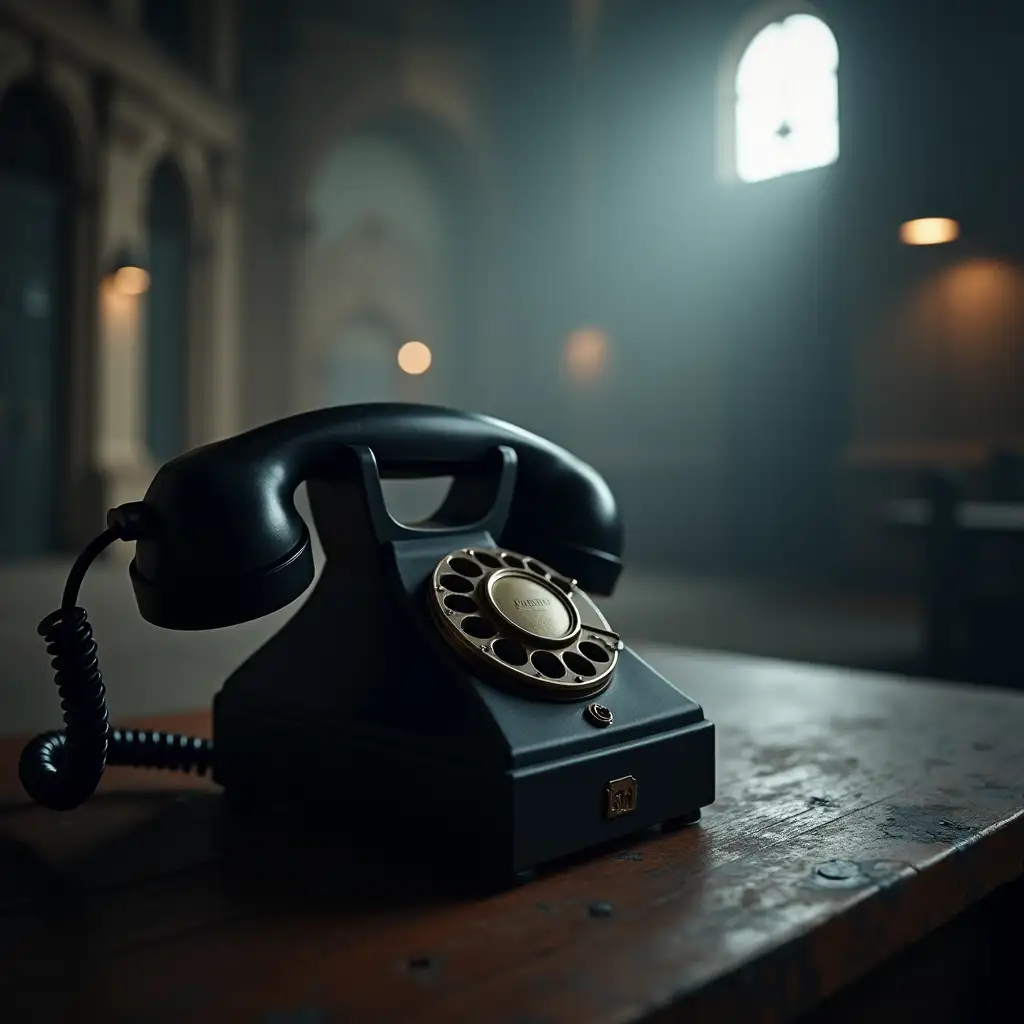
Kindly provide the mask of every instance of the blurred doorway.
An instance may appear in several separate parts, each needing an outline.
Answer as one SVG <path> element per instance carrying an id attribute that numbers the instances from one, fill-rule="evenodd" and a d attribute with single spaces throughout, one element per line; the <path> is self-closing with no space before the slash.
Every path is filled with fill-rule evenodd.
<path id="1" fill-rule="evenodd" d="M 63 120 L 48 94 L 30 84 L 18 84 L 0 98 L 0 469 L 3 498 L 0 502 L 0 559 L 37 556 L 55 547 L 63 460 L 65 343 L 69 320 L 70 240 L 69 222 L 72 176 L 71 148 Z"/>
<path id="2" fill-rule="evenodd" d="M 447 401 L 457 372 L 451 340 L 451 228 L 444 204 L 427 166 L 422 164 L 414 147 L 384 131 L 365 131 L 344 137 L 326 152 L 312 180 L 306 205 L 312 229 L 304 256 L 306 269 L 304 285 L 308 369 L 303 390 L 303 405 L 343 404 L 376 401 Z M 413 340 L 426 344 L 432 354 L 429 370 L 418 374 L 403 373 L 398 361 L 400 347 Z"/>

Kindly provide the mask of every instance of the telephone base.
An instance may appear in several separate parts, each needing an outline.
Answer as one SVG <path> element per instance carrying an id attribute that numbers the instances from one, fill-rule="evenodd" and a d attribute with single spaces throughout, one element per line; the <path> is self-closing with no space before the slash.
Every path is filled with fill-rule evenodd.
<path id="1" fill-rule="evenodd" d="M 311 870 L 306 858 L 307 849 L 337 849 L 336 869 L 349 871 L 349 863 L 373 863 L 376 877 L 388 871 L 404 872 L 407 881 L 418 874 L 422 890 L 471 895 L 486 895 L 524 886 L 547 876 L 602 857 L 642 860 L 644 844 L 698 823 L 702 813 L 698 810 L 594 846 L 575 850 L 528 867 L 515 867 L 502 855 L 485 860 L 482 837 L 422 819 L 418 821 L 397 818 L 379 808 L 363 807 L 357 820 L 337 805 L 304 803 L 299 806 L 274 801 L 265 794 L 230 792 L 225 794 L 232 845 L 240 859 L 252 860 L 252 842 L 261 842 L 268 828 L 290 837 L 275 855 L 274 871 L 289 870 L 291 857 L 307 874 Z M 323 866 L 322 854 L 313 864 Z M 353 858 L 353 846 L 359 853 Z"/>
<path id="2" fill-rule="evenodd" d="M 518 598 L 528 608 L 571 603 L 537 584 L 536 560 L 500 549 L 486 527 L 442 529 L 388 539 L 384 513 L 375 498 L 362 521 L 353 512 L 377 484 L 370 465 L 354 497 L 343 485 L 311 482 L 308 495 L 327 559 L 314 591 L 293 618 L 227 680 L 214 702 L 215 778 L 229 794 L 256 803 L 313 806 L 340 831 L 366 833 L 383 818 L 396 822 L 425 860 L 439 854 L 462 870 L 502 884 L 527 871 L 615 843 L 667 822 L 691 821 L 715 796 L 715 731 L 702 708 L 588 615 L 590 656 L 614 667 L 598 694 L 554 694 L 533 680 L 524 690 L 523 674 L 493 668 L 498 656 L 470 658 L 452 647 L 430 601 L 439 589 L 453 614 L 468 602 L 483 613 L 485 595 L 465 596 L 497 553 L 535 575 Z M 594 651 L 602 633 L 611 653 Z M 582 591 L 572 605 L 590 609 Z M 574 594 L 576 583 L 562 577 L 562 586 Z M 445 569 L 470 575 L 455 582 Z M 537 677 L 545 663 L 534 654 Z"/>
<path id="3" fill-rule="evenodd" d="M 643 861 L 646 847 L 665 834 L 664 824 L 657 824 L 592 847 L 580 850 L 528 867 L 514 869 L 505 858 L 485 859 L 480 837 L 465 828 L 445 828 L 438 822 L 408 820 L 383 807 L 364 806 L 357 818 L 337 804 L 271 800 L 268 795 L 231 790 L 225 794 L 220 836 L 228 860 L 245 865 L 245 884 L 263 888 L 277 878 L 301 875 L 312 885 L 339 891 L 380 891 L 389 899 L 395 899 L 397 890 L 414 900 L 426 897 L 475 898 L 517 888 L 601 858 L 609 860 Z M 699 811 L 678 818 L 699 819 Z"/>
<path id="4" fill-rule="evenodd" d="M 396 833 L 412 841 L 425 859 L 481 881 L 488 888 L 517 884 L 527 873 L 631 840 L 649 830 L 673 831 L 700 818 L 699 805 L 713 801 L 714 730 L 710 721 L 518 769 L 422 755 L 407 738 L 378 736 L 373 740 L 346 730 L 318 734 L 305 722 L 225 706 L 222 699 L 217 708 L 218 779 L 233 802 L 254 808 L 302 804 L 306 813 L 340 833 L 380 834 L 383 843 L 394 842 Z M 633 806 L 618 809 L 610 803 L 615 784 L 632 779 Z"/>

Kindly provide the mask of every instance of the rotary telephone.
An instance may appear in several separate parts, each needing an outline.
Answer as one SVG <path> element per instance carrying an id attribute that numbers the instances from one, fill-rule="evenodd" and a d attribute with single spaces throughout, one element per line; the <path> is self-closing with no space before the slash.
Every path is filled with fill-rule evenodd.
<path id="1" fill-rule="evenodd" d="M 626 647 L 588 593 L 610 595 L 621 569 L 622 527 L 612 492 L 594 469 L 552 443 L 498 419 L 438 407 L 382 403 L 331 408 L 300 414 L 191 451 L 161 467 L 143 499 L 110 510 L 106 529 L 80 554 L 69 575 L 61 606 L 41 622 L 64 710 L 64 729 L 39 736 L 23 750 L 19 777 L 32 799 L 52 809 L 71 809 L 91 797 L 107 763 L 207 773 L 244 806 L 317 805 L 350 825 L 376 809 L 406 824 L 468 840 L 474 860 L 489 873 L 509 877 L 652 826 L 693 822 L 714 798 L 714 729 L 700 708 Z M 224 627 L 267 615 L 301 596 L 315 576 L 309 531 L 292 498 L 303 481 L 326 560 L 315 589 L 292 618 L 225 681 L 213 704 L 213 740 L 110 727 L 95 640 L 77 595 L 89 563 L 115 539 L 137 544 L 129 572 L 139 611 L 152 624 L 181 631 Z M 445 476 L 454 480 L 438 511 L 424 523 L 401 525 L 386 510 L 381 479 Z"/>

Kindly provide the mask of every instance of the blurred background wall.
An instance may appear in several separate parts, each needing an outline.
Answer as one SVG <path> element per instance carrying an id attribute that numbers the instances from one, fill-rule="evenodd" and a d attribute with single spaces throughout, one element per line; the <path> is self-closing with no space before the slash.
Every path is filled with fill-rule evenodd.
<path id="1" fill-rule="evenodd" d="M 109 3 L 13 2 L 0 4 L 0 231 L 1 237 L 0 452 L 4 481 L 0 534 L 4 558 L 25 558 L 80 545 L 102 523 L 103 507 L 138 495 L 162 460 L 237 428 L 240 422 L 239 364 L 240 252 L 239 198 L 244 119 L 237 105 L 237 10 L 226 0 L 189 4 L 113 0 Z"/>
<path id="2" fill-rule="evenodd" d="M 107 506 L 140 496 L 158 464 L 189 447 L 292 412 L 331 403 L 387 399 L 438 402 L 494 413 L 563 443 L 605 472 L 625 508 L 629 570 L 896 594 L 917 584 L 921 559 L 879 524 L 885 501 L 914 492 L 924 470 L 979 465 L 993 446 L 1024 444 L 1024 205 L 1019 198 L 1022 11 L 994 0 L 821 1 L 754 4 L 741 0 L 526 0 L 513 4 L 434 0 L 0 0 L 0 557 L 10 566 L 74 549 L 100 528 Z M 784 62 L 771 57 L 772 32 L 807 14 L 816 20 L 792 57 L 819 97 L 835 87 L 836 108 L 773 118 L 754 102 Z M 736 118 L 754 118 L 751 138 L 767 152 L 791 152 L 808 119 L 838 116 L 836 149 L 797 173 L 748 173 Z M 946 245 L 902 245 L 899 225 L 918 217 L 955 218 L 960 234 Z"/>
<path id="3" fill-rule="evenodd" d="M 139 494 L 158 463 L 193 444 L 309 406 L 387 397 L 448 403 L 494 412 L 561 441 L 603 469 L 621 494 L 630 526 L 630 560 L 703 572 L 840 578 L 866 585 L 905 583 L 911 570 L 874 522 L 882 498 L 905 491 L 928 465 L 967 464 L 1024 433 L 1022 318 L 1019 86 L 1015 48 L 1022 16 L 1003 4 L 822 0 L 821 5 L 595 0 L 484 5 L 458 0 L 210 0 L 4 0 L 0 5 L 0 147 L 5 329 L 32 357 L 5 356 L 2 411 L 7 494 L 32 495 L 31 511 L 1 531 L 8 559 L 75 545 L 95 530 L 107 505 Z M 802 11 L 818 15 L 838 43 L 839 159 L 825 167 L 747 184 L 729 166 L 739 59 L 762 27 Z M 896 238 L 900 223 L 916 216 L 956 217 L 963 234 L 949 246 L 907 247 Z M 403 373 L 394 353 L 412 339 L 430 349 L 426 373 Z M 149 290 L 118 268 L 146 269 Z"/>

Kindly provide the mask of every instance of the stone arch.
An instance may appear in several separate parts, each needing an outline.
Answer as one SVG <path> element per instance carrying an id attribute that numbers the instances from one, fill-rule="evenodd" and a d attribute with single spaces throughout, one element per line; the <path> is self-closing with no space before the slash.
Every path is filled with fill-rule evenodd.
<path id="1" fill-rule="evenodd" d="M 482 305 L 474 308 L 487 288 L 488 256 L 493 251 L 494 197 L 490 189 L 493 178 L 488 172 L 483 148 L 465 123 L 422 105 L 393 100 L 366 104 L 357 110 L 340 110 L 317 125 L 317 131 L 297 156 L 294 200 L 297 220 L 304 224 L 306 241 L 312 236 L 307 203 L 317 174 L 336 148 L 358 139 L 373 137 L 389 140 L 406 151 L 430 183 L 455 245 L 438 289 L 447 322 L 445 334 L 461 350 L 458 358 L 449 360 L 449 393 L 441 397 L 448 401 L 459 394 L 473 375 L 471 344 L 483 331 Z M 303 360 L 308 368 L 319 362 L 318 343 L 308 319 L 299 327 Z M 298 259 L 297 283 L 300 290 L 308 279 L 305 247 Z M 299 402 L 305 404 L 309 396 L 299 396 Z"/>
<path id="2" fill-rule="evenodd" d="M 59 152 L 52 155 L 62 163 L 59 173 L 73 186 L 77 180 L 79 163 L 73 119 L 59 96 L 52 91 L 44 80 L 35 76 L 27 76 L 8 82 L 4 88 L 0 88 L 0 105 L 4 105 L 6 112 L 17 111 L 10 116 L 18 118 L 28 131 L 47 121 L 51 136 L 50 140 Z M 26 152 L 22 154 L 9 154 L 13 160 L 23 155 L 27 161 L 32 159 L 32 153 Z"/>
<path id="3" fill-rule="evenodd" d="M 383 293 L 362 286 L 366 277 L 373 277 L 376 268 L 371 261 L 367 267 L 366 250 L 359 246 L 361 232 L 358 230 L 318 251 L 317 266 L 309 268 L 308 285 L 321 295 L 306 321 L 315 338 L 321 338 L 336 324 L 358 317 L 383 318 L 406 334 L 408 340 L 415 337 L 424 325 L 418 324 L 414 310 L 422 297 L 416 294 L 416 280 L 402 279 L 403 261 L 413 269 L 430 256 L 430 251 L 419 246 L 414 236 L 390 231 L 385 237 L 375 241 L 372 247 L 393 267 L 398 262 L 396 286 Z M 375 230 L 370 223 L 363 222 L 362 229 Z M 338 281 L 346 282 L 342 288 L 335 285 Z"/>
<path id="4" fill-rule="evenodd" d="M 136 180 L 136 208 L 138 212 L 138 223 L 143 225 L 149 187 L 155 173 L 161 165 L 170 162 L 177 168 L 186 187 L 190 218 L 197 230 L 197 239 L 200 248 L 208 241 L 201 232 L 201 226 L 208 223 L 212 210 L 212 187 L 209 165 L 202 148 L 187 141 L 173 139 L 166 130 L 154 130 L 148 134 L 139 151 Z"/>
<path id="5" fill-rule="evenodd" d="M 468 186 L 472 193 L 478 193 L 482 202 L 495 199 L 492 184 L 494 179 L 487 148 L 475 125 L 466 119 L 401 93 L 365 101 L 358 105 L 340 105 L 327 116 L 319 118 L 312 133 L 305 139 L 294 159 L 294 206 L 299 218 L 315 173 L 323 160 L 338 140 L 366 131 L 385 131 L 415 148 L 437 169 L 457 170 L 461 186 Z"/>
<path id="6" fill-rule="evenodd" d="M 59 122 L 69 141 L 70 163 L 76 201 L 81 207 L 89 206 L 98 183 L 97 142 L 94 113 L 79 76 L 60 65 L 41 64 L 34 59 L 30 48 L 26 45 L 6 52 L 0 66 L 0 102 L 9 91 L 28 86 L 47 96 L 53 114 Z"/>

